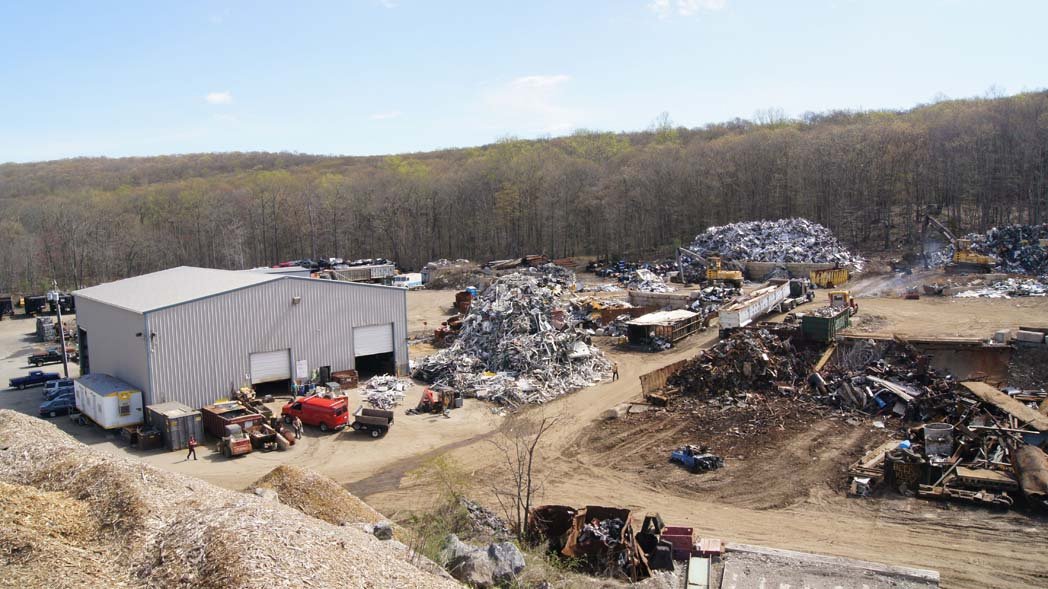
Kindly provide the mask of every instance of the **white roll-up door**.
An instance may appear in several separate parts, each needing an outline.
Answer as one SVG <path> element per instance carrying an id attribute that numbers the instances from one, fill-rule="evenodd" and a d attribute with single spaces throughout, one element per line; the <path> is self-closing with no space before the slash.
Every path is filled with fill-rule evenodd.
<path id="1" fill-rule="evenodd" d="M 354 327 L 353 332 L 354 356 L 363 356 L 390 352 L 394 352 L 393 323 L 360 327 Z"/>
<path id="2" fill-rule="evenodd" d="M 290 358 L 289 349 L 250 354 L 251 380 L 252 384 L 291 379 Z"/>

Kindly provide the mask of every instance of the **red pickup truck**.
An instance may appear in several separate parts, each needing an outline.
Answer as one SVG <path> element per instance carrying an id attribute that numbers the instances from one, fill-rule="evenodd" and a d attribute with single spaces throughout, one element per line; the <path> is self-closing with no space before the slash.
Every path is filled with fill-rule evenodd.
<path id="1" fill-rule="evenodd" d="M 282 415 L 285 423 L 291 423 L 294 417 L 299 417 L 304 425 L 318 426 L 321 431 L 337 430 L 346 427 L 349 421 L 348 401 L 346 397 L 328 398 L 313 396 L 299 398 L 283 406 Z"/>

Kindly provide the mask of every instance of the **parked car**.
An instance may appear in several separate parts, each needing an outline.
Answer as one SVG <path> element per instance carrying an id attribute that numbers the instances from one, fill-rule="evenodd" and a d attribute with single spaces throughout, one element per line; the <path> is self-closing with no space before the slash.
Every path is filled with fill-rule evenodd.
<path id="1" fill-rule="evenodd" d="M 71 394 L 66 395 L 61 395 L 40 405 L 39 412 L 41 416 L 50 417 L 54 417 L 60 414 L 68 414 L 75 409 L 75 396 Z"/>
<path id="2" fill-rule="evenodd" d="M 346 427 L 349 422 L 348 401 L 345 397 L 329 398 L 311 396 L 298 399 L 285 405 L 282 409 L 282 415 L 285 423 L 291 423 L 294 417 L 299 417 L 304 425 L 317 426 L 323 431 L 336 430 Z"/>
<path id="3" fill-rule="evenodd" d="M 43 396 L 47 397 L 48 393 L 51 393 L 54 389 L 61 388 L 74 388 L 74 383 L 73 379 L 59 379 L 57 380 L 51 380 L 44 383 Z"/>
<path id="4" fill-rule="evenodd" d="M 38 370 L 32 370 L 27 376 L 13 378 L 9 380 L 9 387 L 13 388 L 24 389 L 28 387 L 37 386 L 52 380 L 58 380 L 61 376 L 57 373 L 48 373 Z"/>
<path id="5" fill-rule="evenodd" d="M 67 387 L 63 387 L 53 388 L 45 392 L 44 397 L 45 400 L 52 400 L 58 397 L 66 395 L 75 395 L 75 390 L 73 386 L 69 386 Z"/>

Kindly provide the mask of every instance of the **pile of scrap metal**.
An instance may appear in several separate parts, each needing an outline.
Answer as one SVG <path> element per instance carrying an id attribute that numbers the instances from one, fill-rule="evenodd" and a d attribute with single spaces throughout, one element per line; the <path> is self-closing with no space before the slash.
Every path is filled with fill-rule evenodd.
<path id="1" fill-rule="evenodd" d="M 549 552 L 574 561 L 582 571 L 595 575 L 621 578 L 633 582 L 649 577 L 651 573 L 646 554 L 638 542 L 632 526 L 632 514 L 629 510 L 609 507 L 589 506 L 577 510 L 569 506 L 547 505 L 530 510 L 527 530 L 529 539 L 535 543 L 547 543 Z"/>
<path id="2" fill-rule="evenodd" d="M 789 263 L 837 263 L 861 270 L 865 260 L 846 249 L 837 239 L 829 229 L 819 224 L 800 218 L 792 218 L 773 221 L 754 221 L 711 227 L 697 236 L 689 249 L 703 256 L 719 255 L 725 260 Z"/>
<path id="3" fill-rule="evenodd" d="M 565 285 L 571 286 L 576 283 L 576 277 L 574 272 L 556 264 L 552 263 L 547 263 L 538 266 L 526 268 L 526 272 L 533 275 L 540 275 L 558 282 Z"/>
<path id="4" fill-rule="evenodd" d="M 610 377 L 611 364 L 598 349 L 590 344 L 588 333 L 572 320 L 561 300 L 566 291 L 563 284 L 548 276 L 536 276 L 514 273 L 500 278 L 473 301 L 457 338 L 452 346 L 420 361 L 412 375 L 424 381 L 448 386 L 466 396 L 479 398 L 514 407 L 529 403 L 541 403 Z"/>
<path id="5" fill-rule="evenodd" d="M 942 418 L 910 428 L 906 439 L 891 441 L 869 453 L 852 466 L 848 473 L 852 476 L 850 494 L 869 497 L 880 486 L 923 498 L 955 500 L 1007 508 L 1022 497 L 1030 508 L 1048 511 L 1048 457 L 1042 449 L 1048 442 L 1048 418 L 1029 405 L 1044 401 L 1044 392 L 1013 391 L 1009 394 L 984 383 L 972 381 L 957 388 L 954 400 L 955 410 Z"/>
<path id="6" fill-rule="evenodd" d="M 675 265 L 670 262 L 629 262 L 625 260 L 614 261 L 616 262 L 599 261 L 591 262 L 586 266 L 586 271 L 593 273 L 600 277 L 616 279 L 621 282 L 627 282 L 635 270 L 641 269 L 645 269 L 658 275 L 662 275 L 675 270 Z"/>
<path id="7" fill-rule="evenodd" d="M 536 255 L 527 255 L 523 257 L 499 260 L 493 260 L 486 263 L 484 267 L 495 271 L 512 270 L 523 267 L 536 267 L 548 264 L 551 260 L 545 255 L 538 254 Z"/>
<path id="8" fill-rule="evenodd" d="M 645 268 L 638 268 L 630 273 L 626 285 L 627 289 L 645 292 L 667 293 L 675 290 L 666 284 L 660 276 Z"/>
<path id="9" fill-rule="evenodd" d="M 688 305 L 689 309 L 708 317 L 715 316 L 720 308 L 725 305 L 732 302 L 741 295 L 741 289 L 725 285 L 712 285 L 698 291 L 693 294 L 694 298 Z"/>
<path id="10" fill-rule="evenodd" d="M 1033 279 L 1009 278 L 1002 281 L 997 281 L 987 286 L 966 290 L 954 295 L 960 298 L 1003 298 L 1007 299 L 1015 297 L 1041 297 L 1048 296 L 1048 275 L 1039 279 Z"/>
<path id="11" fill-rule="evenodd" d="M 998 259 L 997 270 L 1004 272 L 1034 276 L 1042 276 L 1048 274 L 1048 223 L 1037 225 L 1010 225 L 999 228 L 995 227 L 981 234 L 968 234 L 965 239 L 971 240 L 973 251 L 994 256 Z"/>
<path id="12" fill-rule="evenodd" d="M 398 405 L 404 398 L 405 392 L 410 386 L 410 381 L 389 375 L 378 375 L 366 381 L 362 394 L 362 399 L 374 408 L 389 410 Z"/>
<path id="13" fill-rule="evenodd" d="M 956 410 L 955 382 L 950 374 L 931 368 L 931 357 L 920 353 L 903 339 L 897 338 L 889 341 L 862 340 L 845 349 L 838 350 L 836 361 L 810 378 L 809 382 L 814 388 L 813 399 L 826 404 L 873 415 L 893 414 L 907 421 L 924 421 L 949 416 L 955 416 Z"/>
<path id="14" fill-rule="evenodd" d="M 703 350 L 666 381 L 669 386 L 678 390 L 683 395 L 701 398 L 709 398 L 721 395 L 757 391 L 779 391 L 785 393 L 795 392 L 797 386 L 802 384 L 813 364 L 813 350 L 794 344 L 796 328 L 785 324 L 777 329 L 769 324 L 753 329 L 737 329 L 709 349 Z"/>

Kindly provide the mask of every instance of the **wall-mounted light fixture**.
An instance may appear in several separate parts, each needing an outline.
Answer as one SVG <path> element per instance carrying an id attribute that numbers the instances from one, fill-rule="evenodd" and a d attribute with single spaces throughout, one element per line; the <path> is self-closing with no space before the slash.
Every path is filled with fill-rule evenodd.
<path id="1" fill-rule="evenodd" d="M 292 297 L 292 304 L 295 305 L 299 304 L 301 301 L 301 296 L 296 295 Z"/>

